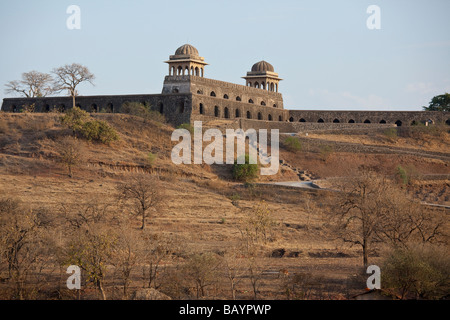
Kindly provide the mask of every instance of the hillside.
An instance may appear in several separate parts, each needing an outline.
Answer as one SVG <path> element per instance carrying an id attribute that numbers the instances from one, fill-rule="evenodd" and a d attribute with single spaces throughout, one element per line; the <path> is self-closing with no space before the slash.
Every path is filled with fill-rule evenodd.
<path id="1" fill-rule="evenodd" d="M 302 151 L 294 152 L 281 148 L 281 170 L 275 177 L 261 178 L 251 185 L 233 181 L 229 165 L 174 165 L 170 157 L 173 144 L 169 139 L 174 128 L 166 124 L 122 114 L 94 114 L 94 118 L 107 121 L 118 133 L 120 140 L 107 145 L 78 139 L 83 151 L 81 163 L 73 168 L 73 178 L 68 178 L 66 167 L 59 161 L 58 142 L 61 137 L 73 133 L 59 122 L 59 114 L 14 114 L 0 113 L 0 197 L 17 199 L 31 208 L 44 208 L 54 220 L 60 219 L 65 209 L 87 204 L 107 205 L 113 214 L 120 215 L 117 184 L 136 174 L 158 175 L 165 200 L 164 206 L 148 219 L 147 233 L 159 239 L 169 237 L 178 244 L 176 264 L 173 260 L 163 263 L 168 269 L 183 263 L 192 253 L 211 252 L 223 256 L 242 240 L 242 231 L 240 225 L 247 211 L 265 203 L 275 224 L 266 243 L 259 245 L 262 274 L 258 298 L 286 299 L 284 287 L 292 274 L 309 274 L 322 279 L 320 285 L 314 284 L 314 295 L 321 298 L 344 299 L 364 290 L 364 282 L 358 281 L 362 265 L 360 250 L 357 246 L 351 246 L 328 234 L 326 211 L 333 202 L 333 191 L 275 186 L 267 183 L 285 181 L 300 181 L 298 171 L 305 172 L 321 186 L 335 189 L 340 178 L 352 176 L 361 165 L 373 167 L 381 174 L 394 176 L 399 165 L 411 169 L 411 182 L 404 186 L 414 198 L 431 204 L 450 205 L 450 136 L 446 128 L 438 134 L 424 133 L 420 145 L 415 135 L 400 137 L 394 142 L 388 141 L 380 132 L 369 135 L 341 134 L 314 134 L 298 137 L 302 145 Z M 206 298 L 230 298 L 226 277 L 218 282 L 207 286 Z M 175 298 L 196 298 L 192 291 L 176 289 L 167 278 L 162 277 L 160 290 Z M 72 298 L 72 292 L 57 290 L 54 282 L 49 281 L 34 297 L 53 297 Z M 248 299 L 253 297 L 251 283 L 242 272 L 236 298 Z M 108 297 L 120 298 L 120 290 L 113 289 L 118 285 L 111 271 L 104 280 Z M 141 288 L 141 268 L 134 268 L 130 288 Z M 139 218 L 134 217 L 129 220 L 134 233 L 141 233 Z M 56 227 L 54 237 L 64 244 L 65 231 Z M 380 258 L 383 247 L 379 247 L 371 254 L 375 262 Z M 7 298 L 10 288 L 0 283 L 2 298 Z M 438 208 L 436 214 L 448 217 L 449 209 Z M 95 294 L 87 289 L 83 293 L 84 298 L 95 298 Z M 58 271 L 47 266 L 42 272 L 57 275 Z M 354 150 L 348 146 L 356 143 L 364 147 Z M 156 157 L 153 162 L 148 160 L 149 151 Z M 379 147 L 389 147 L 389 149 L 373 149 Z"/>

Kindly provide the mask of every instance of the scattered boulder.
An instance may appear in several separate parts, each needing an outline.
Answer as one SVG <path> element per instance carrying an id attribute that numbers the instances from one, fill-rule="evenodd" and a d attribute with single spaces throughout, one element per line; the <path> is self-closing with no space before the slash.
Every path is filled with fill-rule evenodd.
<path id="1" fill-rule="evenodd" d="M 276 249 L 272 251 L 271 257 L 276 258 L 282 258 L 286 252 L 286 250 L 282 248 L 278 249 Z"/>

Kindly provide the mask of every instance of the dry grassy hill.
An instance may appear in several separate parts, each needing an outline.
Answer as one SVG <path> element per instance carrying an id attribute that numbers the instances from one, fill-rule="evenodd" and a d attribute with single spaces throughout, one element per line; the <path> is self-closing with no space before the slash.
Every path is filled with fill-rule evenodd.
<path id="1" fill-rule="evenodd" d="M 83 161 L 74 168 L 74 175 L 69 179 L 65 166 L 59 162 L 58 141 L 63 135 L 71 135 L 71 131 L 61 125 L 58 114 L 14 114 L 0 113 L 0 198 L 14 198 L 33 208 L 45 208 L 55 220 L 63 213 L 62 207 L 72 208 L 85 203 L 110 204 L 112 210 L 118 206 L 117 185 L 134 174 L 159 175 L 165 200 L 164 208 L 152 214 L 146 231 L 156 237 L 171 237 L 180 244 L 177 263 L 182 264 L 191 253 L 213 252 L 222 256 L 242 240 L 240 225 L 247 211 L 265 202 L 275 224 L 267 242 L 259 245 L 262 275 L 258 298 L 286 298 L 286 282 L 295 274 L 311 274 L 321 281 L 311 286 L 316 298 L 344 299 L 364 289 L 364 282 L 357 280 L 361 272 L 362 262 L 359 248 L 350 246 L 328 234 L 326 212 L 333 201 L 333 192 L 328 191 L 259 185 L 248 186 L 232 180 L 230 166 L 222 165 L 175 165 L 169 160 L 173 143 L 169 139 L 174 128 L 168 125 L 128 115 L 112 114 L 96 114 L 92 117 L 106 121 L 117 130 L 120 140 L 108 145 L 80 140 L 83 151 Z M 281 158 L 285 164 L 277 176 L 261 179 L 255 182 L 284 181 L 300 181 L 292 168 L 309 172 L 325 186 L 334 186 L 337 177 L 351 176 L 361 164 L 374 167 L 382 174 L 393 175 L 399 165 L 414 167 L 413 180 L 407 187 L 412 195 L 426 202 L 449 205 L 450 169 L 449 132 L 443 131 L 438 135 L 425 135 L 426 143 L 417 146 L 415 137 L 402 137 L 392 143 L 379 133 L 369 136 L 314 134 L 301 138 L 302 150 L 294 153 L 281 148 Z M 205 298 L 231 298 L 224 270 L 224 278 L 206 288 Z M 353 152 L 333 144 L 334 142 L 393 147 L 389 151 Z M 163 282 L 159 289 L 175 298 L 195 298 L 195 294 L 188 290 L 174 289 L 173 282 Z M 236 298 L 253 298 L 251 280 L 242 272 Z M 116 278 L 110 272 L 104 279 L 109 298 L 121 298 Z M 59 286 L 50 281 L 34 296 L 53 295 L 55 290 L 64 298 L 72 297 L 70 292 L 54 289 Z M 437 157 L 425 157 L 420 154 L 396 152 L 396 148 L 413 148 L 422 152 L 440 152 Z M 142 287 L 141 268 L 133 270 L 131 288 L 136 289 Z M 129 220 L 135 233 L 139 233 L 139 218 Z M 0 283 L 2 298 L 8 298 L 8 284 Z M 54 236 L 64 243 L 65 230 L 58 230 Z M 382 249 L 378 249 L 371 255 L 376 263 Z M 59 270 L 50 268 L 46 271 L 57 278 Z M 321 144 L 334 146 L 326 152 L 320 148 Z M 149 152 L 156 156 L 152 164 L 148 159 Z M 87 288 L 82 297 L 93 297 Z M 440 209 L 440 214 L 448 215 L 448 210 Z"/>

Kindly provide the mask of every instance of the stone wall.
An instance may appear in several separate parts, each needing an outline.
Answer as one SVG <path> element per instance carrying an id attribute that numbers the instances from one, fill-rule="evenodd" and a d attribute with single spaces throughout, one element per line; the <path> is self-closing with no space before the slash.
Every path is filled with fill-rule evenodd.
<path id="1" fill-rule="evenodd" d="M 129 102 L 137 102 L 150 104 L 151 108 L 162 113 L 166 117 L 167 121 L 176 125 L 183 123 L 189 123 L 192 110 L 192 94 L 155 94 L 153 95 L 116 95 L 94 96 L 80 96 L 76 98 L 76 105 L 82 109 L 91 112 L 97 112 L 120 113 L 124 103 Z M 3 100 L 2 110 L 8 112 L 20 112 L 24 107 L 34 104 L 35 112 L 49 112 L 55 110 L 64 111 L 72 107 L 72 98 L 68 96 L 60 97 L 28 98 L 7 98 Z"/>
<path id="2" fill-rule="evenodd" d="M 335 122 L 342 123 L 379 123 L 396 124 L 399 126 L 407 126 L 420 123 L 424 123 L 429 120 L 433 123 L 445 123 L 450 124 L 450 112 L 418 111 L 336 111 L 332 110 L 328 111 L 314 110 L 290 110 L 288 118 L 290 122 L 297 123 L 295 122 L 317 123 L 321 122 L 326 123 L 331 123 Z"/>

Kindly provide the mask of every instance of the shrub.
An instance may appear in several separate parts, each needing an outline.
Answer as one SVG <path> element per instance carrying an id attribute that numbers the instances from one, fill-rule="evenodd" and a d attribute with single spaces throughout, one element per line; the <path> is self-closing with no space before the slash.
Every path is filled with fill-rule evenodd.
<path id="1" fill-rule="evenodd" d="M 332 146 L 326 145 L 322 145 L 319 147 L 319 151 L 320 157 L 321 159 L 326 162 L 334 151 Z"/>
<path id="2" fill-rule="evenodd" d="M 398 137 L 397 132 L 397 128 L 389 128 L 383 132 L 383 134 L 386 138 L 392 142 L 394 142 L 396 141 Z"/>
<path id="3" fill-rule="evenodd" d="M 409 184 L 409 177 L 405 169 L 400 164 L 396 169 L 396 176 L 401 180 L 402 184 L 406 185 Z"/>
<path id="4" fill-rule="evenodd" d="M 246 154 L 245 157 L 245 163 L 239 165 L 237 160 L 236 160 L 233 166 L 232 171 L 233 178 L 236 180 L 247 182 L 256 178 L 257 178 L 258 174 L 258 165 L 256 164 L 252 164 L 250 163 L 250 159 L 248 154 Z"/>
<path id="5" fill-rule="evenodd" d="M 151 152 L 150 152 L 147 154 L 146 161 L 150 166 L 152 166 L 157 157 L 156 155 Z"/>
<path id="6" fill-rule="evenodd" d="M 192 134 L 190 135 L 194 134 L 194 128 L 191 124 L 187 123 L 184 123 L 182 124 L 178 126 L 177 125 L 177 129 L 185 129 L 187 130 Z"/>
<path id="7" fill-rule="evenodd" d="M 66 125 L 66 126 L 74 131 L 74 133 L 80 131 L 84 124 L 84 123 L 90 119 L 90 115 L 86 111 L 82 110 L 78 107 L 76 107 L 69 109 L 65 114 L 65 115 L 60 117 L 60 120 L 62 124 Z"/>
<path id="8" fill-rule="evenodd" d="M 302 147 L 301 148 L 301 144 L 298 138 L 290 136 L 285 139 L 283 143 L 284 147 L 289 151 L 294 152 L 300 151 Z"/>
<path id="9" fill-rule="evenodd" d="M 382 274 L 381 273 L 383 287 L 392 289 L 398 293 L 403 298 L 411 297 L 412 294 L 415 298 L 430 299 L 439 299 L 448 294 L 448 289 L 450 285 L 450 261 L 449 256 L 445 251 L 437 248 L 427 247 L 422 248 L 408 249 L 397 249 L 391 252 L 384 260 L 381 266 Z"/>
<path id="10" fill-rule="evenodd" d="M 119 137 L 115 129 L 110 126 L 109 124 L 104 121 L 98 120 L 91 120 L 93 121 L 88 121 L 83 124 L 79 132 L 83 137 L 90 141 L 97 141 L 102 143 L 109 144 L 110 142 L 115 141 L 119 139 Z"/>

